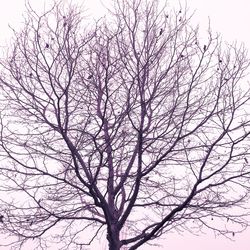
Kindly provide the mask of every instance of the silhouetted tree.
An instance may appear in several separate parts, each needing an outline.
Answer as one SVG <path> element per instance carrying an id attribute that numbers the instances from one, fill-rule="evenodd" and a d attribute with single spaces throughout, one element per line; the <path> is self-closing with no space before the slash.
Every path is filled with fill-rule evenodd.
<path id="1" fill-rule="evenodd" d="M 105 233 L 111 250 L 126 248 L 135 249 L 171 231 L 185 230 L 197 233 L 206 228 L 220 234 L 232 236 L 247 225 L 245 203 L 249 197 L 250 168 L 247 160 L 249 153 L 249 85 L 243 79 L 249 63 L 244 47 L 221 45 L 218 37 L 208 31 L 208 40 L 200 42 L 198 29 L 191 26 L 187 12 L 182 9 L 182 17 L 179 23 L 179 12 L 160 10 L 157 1 L 118 0 L 107 18 L 101 19 L 92 28 L 82 16 L 76 7 L 68 7 L 64 13 L 61 2 L 40 16 L 30 8 L 23 31 L 15 33 L 15 40 L 8 50 L 8 55 L 1 60 L 1 145 L 0 186 L 6 197 L 0 200 L 1 222 L 1 233 L 19 237 L 12 244 L 22 244 L 30 240 L 45 250 L 51 242 L 59 242 L 58 249 L 83 249 L 84 244 L 90 244 Z M 49 49 L 44 49 L 53 36 Z M 232 224 L 241 226 L 236 229 Z"/>

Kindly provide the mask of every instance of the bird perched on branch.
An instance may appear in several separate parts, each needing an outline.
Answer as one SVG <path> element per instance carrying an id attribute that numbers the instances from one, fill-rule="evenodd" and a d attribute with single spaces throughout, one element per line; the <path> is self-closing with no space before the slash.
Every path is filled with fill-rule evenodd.
<path id="1" fill-rule="evenodd" d="M 160 35 L 162 35 L 163 31 L 163 29 L 161 27 L 159 34 Z"/>
<path id="2" fill-rule="evenodd" d="M 49 44 L 47 43 L 46 42 L 45 48 L 49 48 Z"/>
<path id="3" fill-rule="evenodd" d="M 3 220 L 4 216 L 2 215 L 0 215 L 0 223 L 3 223 Z"/>

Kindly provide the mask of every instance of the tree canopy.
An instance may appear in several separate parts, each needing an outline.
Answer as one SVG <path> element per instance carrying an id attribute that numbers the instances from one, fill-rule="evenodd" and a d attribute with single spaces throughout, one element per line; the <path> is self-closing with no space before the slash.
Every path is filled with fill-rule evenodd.
<path id="1" fill-rule="evenodd" d="M 107 15 L 91 25 L 79 8 L 58 3 L 42 14 L 37 14 L 29 4 L 23 30 L 14 32 L 14 37 L 4 58 L 0 62 L 0 100 L 1 104 L 0 149 L 2 160 L 0 166 L 0 192 L 4 194 L 0 201 L 0 230 L 3 235 L 18 236 L 9 244 L 16 246 L 31 241 L 40 249 L 47 249 L 51 243 L 59 242 L 61 249 L 84 249 L 84 245 L 91 245 L 95 239 L 106 238 L 110 249 L 136 249 L 172 232 L 185 231 L 199 233 L 205 228 L 226 236 L 231 236 L 245 228 L 250 223 L 247 219 L 250 181 L 249 150 L 249 85 L 245 79 L 249 63 L 245 46 L 226 45 L 209 28 L 206 39 L 200 37 L 198 27 L 194 27 L 186 9 L 171 10 L 166 6 L 160 7 L 158 1 L 117 0 Z"/>

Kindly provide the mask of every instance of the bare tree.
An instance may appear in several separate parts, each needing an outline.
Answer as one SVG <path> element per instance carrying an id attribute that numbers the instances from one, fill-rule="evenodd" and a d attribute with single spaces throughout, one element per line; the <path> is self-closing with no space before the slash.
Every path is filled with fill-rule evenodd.
<path id="1" fill-rule="evenodd" d="M 186 10 L 177 11 L 160 8 L 157 1 L 117 0 L 108 17 L 100 19 L 95 25 L 89 25 L 75 6 L 63 11 L 62 2 L 40 16 L 28 5 L 29 12 L 22 32 L 15 32 L 14 42 L 10 45 L 7 57 L 1 60 L 1 151 L 2 159 L 0 167 L 1 191 L 6 195 L 0 202 L 1 214 L 0 225 L 2 233 L 18 237 L 11 245 L 22 245 L 31 239 L 42 249 L 47 249 L 50 242 L 65 243 L 60 249 L 81 249 L 105 233 L 110 249 L 136 249 L 171 231 L 187 231 L 198 233 L 205 228 L 211 229 L 217 234 L 231 236 L 248 226 L 246 203 L 249 197 L 250 178 L 249 153 L 249 86 L 244 79 L 249 63 L 243 46 L 221 45 L 220 38 L 208 29 L 206 42 L 199 37 L 198 28 L 193 28 Z"/>

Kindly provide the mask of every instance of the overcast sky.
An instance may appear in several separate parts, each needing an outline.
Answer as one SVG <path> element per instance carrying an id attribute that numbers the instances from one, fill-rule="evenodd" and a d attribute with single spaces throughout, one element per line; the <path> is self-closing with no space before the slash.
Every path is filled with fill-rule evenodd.
<path id="1" fill-rule="evenodd" d="M 188 5 L 191 10 L 197 10 L 194 19 L 203 28 L 207 27 L 208 21 L 208 17 L 210 17 L 211 25 L 213 31 L 221 33 L 222 37 L 229 42 L 236 40 L 240 43 L 244 42 L 247 48 L 250 49 L 250 36 L 249 32 L 250 18 L 250 0 L 188 0 Z M 249 238 L 250 234 L 250 230 L 234 237 L 235 241 L 231 241 L 220 238 L 215 238 L 211 232 L 198 237 L 184 232 L 182 237 L 175 234 L 171 234 L 167 235 L 162 249 L 177 250 L 189 249 L 196 250 L 200 249 L 205 250 L 211 249 L 216 250 L 249 250 L 250 248 Z M 0 41 L 1 45 L 9 39 L 11 32 L 7 25 L 9 24 L 13 27 L 18 27 L 21 22 L 24 9 L 24 0 L 0 0 L 1 4 L 0 13 Z M 101 13 L 101 5 L 99 0 L 84 0 L 91 13 Z M 31 2 L 35 3 L 37 8 L 43 8 L 43 0 L 32 0 Z M 169 0 L 168 2 L 176 4 L 178 0 Z M 142 248 L 143 249 L 157 249 L 155 248 Z M 185 2 L 184 0 L 180 0 L 180 2 Z"/>

